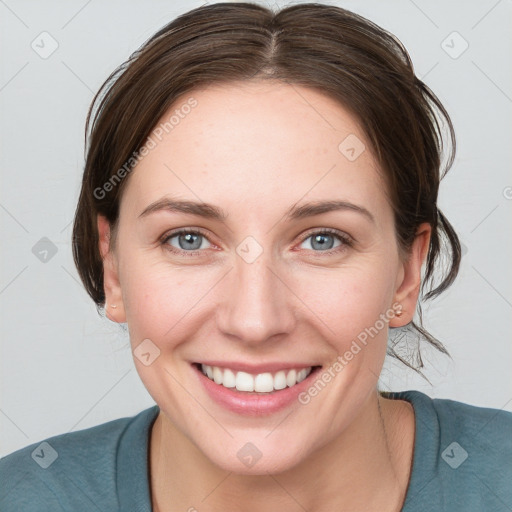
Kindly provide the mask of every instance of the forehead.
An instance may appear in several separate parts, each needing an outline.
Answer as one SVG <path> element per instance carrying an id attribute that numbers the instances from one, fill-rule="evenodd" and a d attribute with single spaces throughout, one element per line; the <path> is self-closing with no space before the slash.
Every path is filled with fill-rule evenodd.
<path id="1" fill-rule="evenodd" d="M 341 104 L 313 89 L 281 83 L 259 81 L 230 83 L 193 90 L 181 96 L 157 123 L 148 140 L 154 146 L 139 162 L 132 173 L 125 193 L 131 206 L 141 211 L 149 204 L 165 194 L 223 205 L 224 210 L 236 205 L 271 210 L 277 207 L 286 208 L 301 200 L 349 199 L 355 202 L 372 203 L 373 210 L 387 207 L 382 178 L 356 119 Z M 193 109 L 184 106 L 194 104 Z"/>

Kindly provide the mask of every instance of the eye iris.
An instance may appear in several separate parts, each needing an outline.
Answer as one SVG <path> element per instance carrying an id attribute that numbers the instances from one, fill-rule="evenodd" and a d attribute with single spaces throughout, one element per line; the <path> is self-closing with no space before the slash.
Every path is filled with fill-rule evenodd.
<path id="1" fill-rule="evenodd" d="M 313 240 L 312 247 L 317 248 L 325 249 L 328 250 L 332 248 L 333 243 L 329 244 L 325 242 L 326 237 L 327 238 L 331 238 L 329 239 L 333 240 L 333 236 L 328 234 L 317 234 L 313 236 Z M 316 242 L 320 242 L 320 246 L 319 247 L 315 247 Z"/>
<path id="2" fill-rule="evenodd" d="M 199 250 L 201 246 L 201 242 L 200 238 L 204 235 L 194 232 L 182 232 L 176 235 L 179 241 L 179 247 L 183 249 Z M 335 236 L 331 235 L 328 231 L 324 233 L 318 233 L 309 237 L 313 238 L 312 247 L 316 249 L 327 250 L 332 249 Z"/>
<path id="3" fill-rule="evenodd" d="M 179 236 L 180 246 L 180 248 L 186 249 L 184 248 L 193 249 L 191 250 L 199 249 L 201 245 L 201 240 L 200 242 L 199 237 L 202 235 L 192 233 L 186 233 L 184 234 Z M 186 242 L 185 246 L 182 245 L 182 240 L 185 240 Z M 195 241 L 197 245 L 193 245 L 194 243 Z M 197 243 L 198 239 L 199 241 L 198 245 Z M 192 241 L 192 245 L 191 244 Z"/>

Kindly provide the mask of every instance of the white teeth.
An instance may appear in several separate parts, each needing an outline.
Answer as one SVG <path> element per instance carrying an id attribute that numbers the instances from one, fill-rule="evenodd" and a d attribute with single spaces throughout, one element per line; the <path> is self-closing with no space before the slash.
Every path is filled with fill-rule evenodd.
<path id="1" fill-rule="evenodd" d="M 254 391 L 254 378 L 250 374 L 243 372 L 237 372 L 236 377 L 236 382 L 235 386 L 237 390 L 250 392 Z"/>
<path id="2" fill-rule="evenodd" d="M 225 387 L 230 388 L 234 388 L 236 385 L 236 377 L 234 373 L 229 369 L 225 369 L 224 372 L 222 385 Z"/>
<path id="3" fill-rule="evenodd" d="M 290 370 L 287 375 L 286 380 L 288 388 L 289 387 L 293 386 L 297 381 L 297 379 L 296 378 L 297 374 L 296 370 Z"/>
<path id="4" fill-rule="evenodd" d="M 254 378 L 254 390 L 258 392 L 272 392 L 274 389 L 274 381 L 273 377 L 271 373 L 265 373 L 259 374 Z"/>
<path id="5" fill-rule="evenodd" d="M 286 372 L 284 371 L 278 371 L 274 377 L 274 389 L 278 390 L 283 389 L 287 387 L 287 383 Z"/>
<path id="6" fill-rule="evenodd" d="M 215 383 L 220 384 L 222 383 L 223 379 L 223 374 L 222 370 L 218 367 L 213 367 L 213 379 Z"/>
<path id="7" fill-rule="evenodd" d="M 273 391 L 291 387 L 304 380 L 312 372 L 312 367 L 306 368 L 299 370 L 294 369 L 290 370 L 281 370 L 273 374 L 268 372 L 255 375 L 240 371 L 236 372 L 230 369 L 225 369 L 218 367 L 201 364 L 202 372 L 211 380 L 218 384 L 228 388 L 235 388 L 239 391 L 268 393 Z"/>
<path id="8" fill-rule="evenodd" d="M 297 382 L 301 382 L 307 377 L 308 373 L 307 369 L 303 369 L 299 371 L 297 375 Z"/>

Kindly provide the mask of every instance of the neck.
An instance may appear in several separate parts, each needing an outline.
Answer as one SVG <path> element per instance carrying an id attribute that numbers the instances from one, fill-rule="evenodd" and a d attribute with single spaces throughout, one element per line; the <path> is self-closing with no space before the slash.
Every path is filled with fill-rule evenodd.
<path id="1" fill-rule="evenodd" d="M 410 474 L 414 440 L 414 413 L 411 405 L 403 401 L 382 398 L 376 391 L 369 398 L 358 417 L 336 438 L 296 466 L 278 474 L 256 475 L 241 475 L 223 470 L 214 464 L 160 412 L 153 426 L 150 443 L 150 473 L 153 507 L 154 512 L 170 512 L 195 509 L 205 512 L 217 510 L 230 510 L 235 503 L 237 510 L 276 512 L 294 508 L 317 512 L 336 510 L 362 511 L 366 510 L 399 511 L 404 501 Z"/>

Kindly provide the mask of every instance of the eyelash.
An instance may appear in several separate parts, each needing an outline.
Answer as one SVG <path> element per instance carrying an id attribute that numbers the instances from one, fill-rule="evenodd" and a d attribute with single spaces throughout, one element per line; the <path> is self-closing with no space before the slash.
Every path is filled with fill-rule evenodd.
<path id="1" fill-rule="evenodd" d="M 321 234 L 331 234 L 338 238 L 343 243 L 339 247 L 323 251 L 312 251 L 315 253 L 322 253 L 332 255 L 343 251 L 350 247 L 352 247 L 354 242 L 353 239 L 344 233 L 331 228 L 325 228 L 325 229 L 308 232 L 301 240 L 298 244 L 302 244 L 306 240 L 314 235 Z M 170 233 L 166 233 L 160 240 L 161 245 L 167 250 L 175 254 L 181 255 L 185 254 L 189 257 L 196 256 L 204 250 L 202 249 L 191 251 L 186 251 L 177 249 L 167 243 L 172 238 L 178 235 L 187 234 L 199 234 L 209 241 L 208 237 L 204 231 L 198 228 L 194 229 L 185 228 Z"/>

